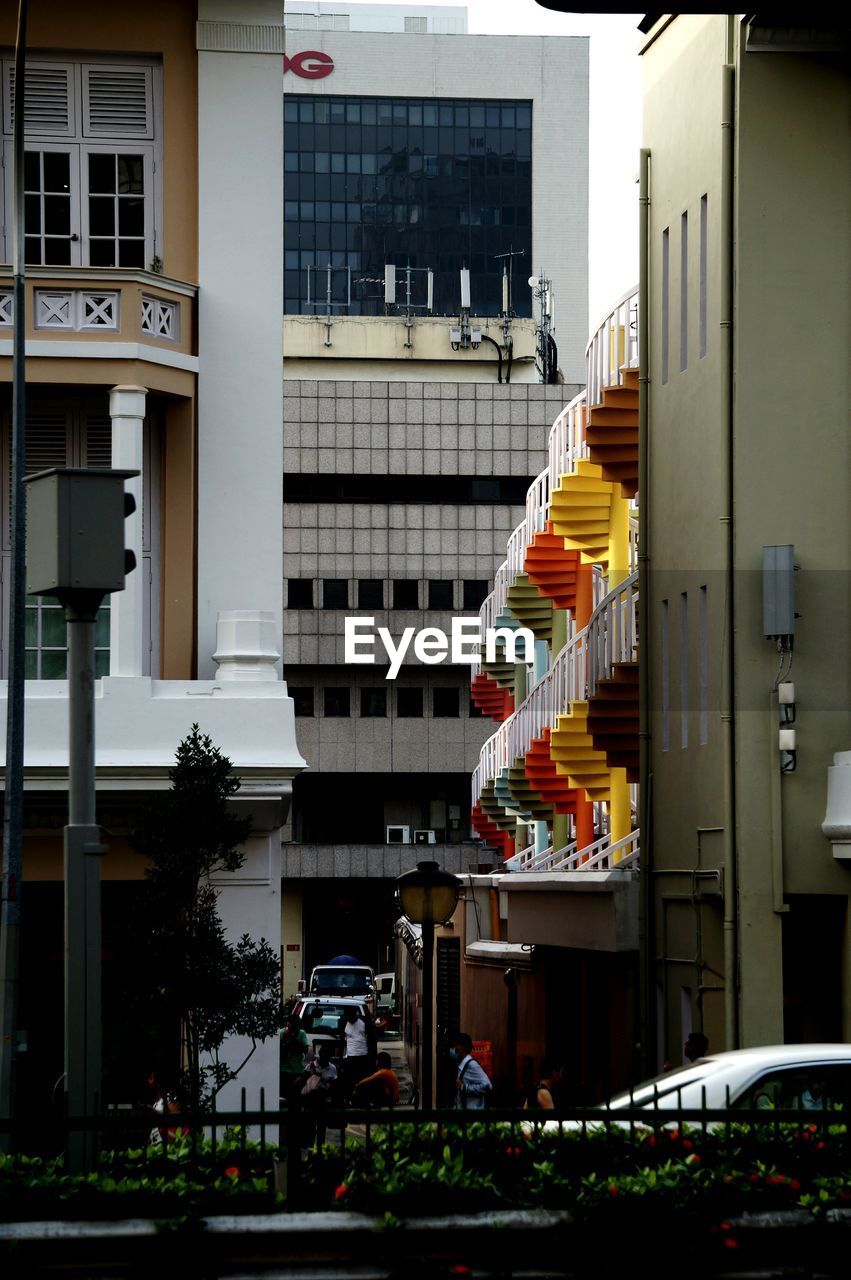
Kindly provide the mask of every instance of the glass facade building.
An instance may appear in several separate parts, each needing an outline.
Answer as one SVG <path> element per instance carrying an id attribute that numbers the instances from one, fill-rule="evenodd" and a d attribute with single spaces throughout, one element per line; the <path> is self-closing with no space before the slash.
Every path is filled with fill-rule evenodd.
<path id="1" fill-rule="evenodd" d="M 524 256 L 515 260 L 513 303 L 517 315 L 531 315 L 531 296 L 524 283 L 532 268 L 532 105 L 529 101 L 356 97 L 287 94 L 284 102 L 285 314 L 323 313 L 329 283 L 336 314 L 384 314 L 384 266 L 389 263 L 397 267 L 397 301 L 405 300 L 405 267 L 418 269 L 412 276 L 412 303 L 423 304 L 426 299 L 426 267 L 434 272 L 433 313 L 457 316 L 460 306 L 459 269 L 471 269 L 471 308 L 474 314 L 494 316 L 502 310 L 503 254 L 522 251 Z"/>

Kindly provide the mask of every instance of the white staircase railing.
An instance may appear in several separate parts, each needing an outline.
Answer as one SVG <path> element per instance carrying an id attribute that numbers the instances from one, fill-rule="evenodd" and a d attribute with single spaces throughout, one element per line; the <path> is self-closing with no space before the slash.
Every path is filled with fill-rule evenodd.
<path id="1" fill-rule="evenodd" d="M 573 842 L 559 850 L 547 849 L 538 852 L 533 845 L 515 854 L 505 862 L 505 870 L 512 872 L 521 872 L 637 870 L 639 865 L 640 843 L 640 830 L 636 829 L 627 836 L 613 843 L 607 833 L 592 844 L 581 849 Z"/>
<path id="2" fill-rule="evenodd" d="M 592 336 L 586 348 L 586 392 L 588 406 L 601 403 L 603 388 L 620 384 L 620 368 L 625 367 L 638 368 L 638 320 L 639 314 L 638 285 L 628 290 L 603 319 Z"/>
<path id="3" fill-rule="evenodd" d="M 526 519 L 527 545 L 532 542 L 535 533 L 544 530 L 548 514 L 550 487 L 550 472 L 548 467 L 539 474 L 529 487 L 526 500 Z"/>
<path id="4" fill-rule="evenodd" d="M 561 474 L 573 471 L 576 460 L 581 457 L 587 457 L 587 447 L 584 437 L 583 416 L 587 393 L 583 391 L 566 406 L 556 419 L 550 431 L 548 443 L 549 494 L 555 488 Z"/>
<path id="5" fill-rule="evenodd" d="M 600 680 L 611 678 L 615 664 L 636 661 L 638 645 L 637 616 L 638 604 L 638 572 L 630 575 L 609 592 L 595 609 L 588 625 L 588 663 L 587 684 L 589 692 L 593 692 Z"/>
<path id="6" fill-rule="evenodd" d="M 517 574 L 523 572 L 524 568 L 527 542 L 527 519 L 524 517 L 520 524 L 516 527 L 508 539 L 506 564 L 508 569 L 506 595 Z"/>
<path id="7" fill-rule="evenodd" d="M 541 737 L 545 728 L 554 726 L 557 716 L 568 711 L 570 702 L 585 698 L 587 631 L 583 629 L 571 638 L 557 656 L 553 665 L 533 688 L 525 700 L 509 719 L 509 738 L 508 751 L 512 761 L 528 751 L 534 739 Z"/>

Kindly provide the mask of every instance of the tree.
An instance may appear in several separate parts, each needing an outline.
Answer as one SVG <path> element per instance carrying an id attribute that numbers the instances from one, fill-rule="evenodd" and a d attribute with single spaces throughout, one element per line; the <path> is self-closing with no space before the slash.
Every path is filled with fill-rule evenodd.
<path id="1" fill-rule="evenodd" d="M 148 858 L 145 930 L 144 973 L 147 1011 L 179 1047 L 179 1060 L 171 1064 L 171 1076 L 180 1086 L 184 1105 L 206 1109 L 224 1085 L 237 1077 L 261 1041 L 277 1034 L 280 1015 L 279 959 L 265 939 L 253 940 L 246 933 L 233 945 L 227 940 L 217 906 L 217 893 L 209 879 L 216 874 L 237 871 L 246 860 L 241 849 L 250 831 L 250 821 L 232 812 L 227 803 L 240 787 L 230 762 L 195 725 L 177 749 L 169 792 L 154 796 L 146 805 L 130 838 L 134 848 Z M 229 1036 L 245 1036 L 252 1044 L 242 1062 L 233 1069 L 221 1056 L 222 1045 Z"/>

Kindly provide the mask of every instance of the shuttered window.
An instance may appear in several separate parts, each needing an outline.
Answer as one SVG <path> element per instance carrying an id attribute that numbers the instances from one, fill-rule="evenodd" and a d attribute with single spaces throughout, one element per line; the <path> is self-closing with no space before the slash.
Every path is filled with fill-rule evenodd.
<path id="1" fill-rule="evenodd" d="M 157 234 L 161 204 L 157 103 L 161 102 L 161 70 L 157 65 L 86 60 L 64 64 L 37 60 L 27 62 L 26 107 L 26 260 L 34 265 L 146 268 L 163 253 Z M 5 259 L 11 261 L 12 155 L 14 64 L 7 59 L 2 65 L 4 151 Z"/>
<path id="2" fill-rule="evenodd" d="M 111 422 L 105 402 L 85 400 L 72 407 L 59 402 L 34 403 L 28 406 L 25 463 L 27 476 L 55 467 L 72 466 L 107 468 L 111 466 Z M 48 597 L 30 597 L 26 606 L 25 666 L 27 679 L 65 679 L 67 672 L 67 641 L 63 609 Z M 159 488 L 159 435 L 156 423 L 146 423 L 143 513 L 143 561 L 134 572 L 144 576 L 146 625 L 153 642 L 157 639 L 158 522 L 153 513 Z M 10 427 L 8 413 L 3 421 L 2 552 L 1 562 L 3 614 L 7 613 L 10 557 Z M 109 673 L 109 597 L 105 598 L 96 623 L 95 673 L 98 678 Z M 157 668 L 158 645 L 152 644 L 147 673 Z M 4 644 L 8 628 L 4 616 L 1 635 Z M 6 668 L 5 651 L 2 666 Z"/>

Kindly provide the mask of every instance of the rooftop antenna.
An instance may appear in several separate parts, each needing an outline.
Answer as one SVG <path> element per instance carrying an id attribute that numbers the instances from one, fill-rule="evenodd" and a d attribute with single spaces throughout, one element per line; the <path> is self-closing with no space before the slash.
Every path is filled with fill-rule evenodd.
<path id="1" fill-rule="evenodd" d="M 513 258 L 525 256 L 525 250 L 514 251 L 512 245 L 507 253 L 494 255 L 495 259 L 503 261 L 502 290 L 502 308 L 500 315 L 503 322 L 503 347 L 508 348 L 510 340 L 510 323 L 516 314 L 513 307 Z"/>
<path id="2" fill-rule="evenodd" d="M 433 268 L 412 268 L 409 263 L 404 269 L 405 287 L 405 300 L 403 304 L 397 302 L 397 286 L 396 275 L 397 269 L 394 264 L 385 264 L 384 292 L 385 314 L 389 314 L 391 307 L 404 306 L 405 324 L 407 334 L 404 346 L 408 349 L 412 349 L 411 332 L 413 325 L 412 311 L 422 310 L 431 315 L 433 308 Z M 412 276 L 426 274 L 426 303 L 416 303 L 412 301 Z"/>
<path id="3" fill-rule="evenodd" d="M 460 270 L 460 284 L 461 302 L 459 320 L 458 324 L 450 326 L 450 341 L 453 351 L 470 348 L 477 349 L 482 339 L 480 326 L 472 326 L 470 322 L 471 299 L 470 284 L 470 270 L 463 266 Z"/>
<path id="4" fill-rule="evenodd" d="M 324 346 L 332 347 L 331 335 L 333 308 L 349 310 L 351 303 L 351 268 L 347 266 L 333 266 L 329 264 L 324 267 L 308 265 L 307 270 L 308 291 L 307 306 L 315 308 L 325 307 L 325 325 L 326 333 Z M 345 272 L 345 298 L 334 298 L 333 276 Z M 325 278 L 324 299 L 319 296 L 320 285 L 317 279 L 317 273 L 320 277 L 324 272 Z"/>
<path id="5" fill-rule="evenodd" d="M 539 360 L 538 370 L 543 384 L 550 384 L 557 381 L 558 355 L 556 344 L 552 335 L 553 325 L 553 310 L 552 283 L 550 279 L 543 276 L 530 276 L 527 282 L 539 304 L 540 317 L 536 331 L 537 337 L 537 356 Z"/>

